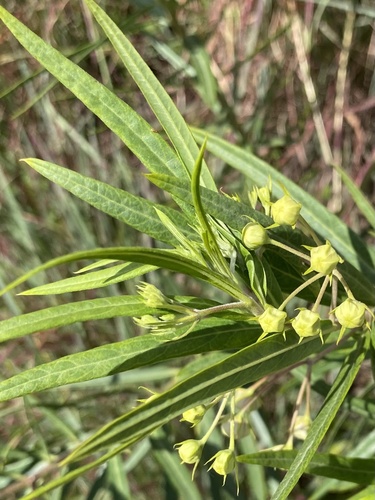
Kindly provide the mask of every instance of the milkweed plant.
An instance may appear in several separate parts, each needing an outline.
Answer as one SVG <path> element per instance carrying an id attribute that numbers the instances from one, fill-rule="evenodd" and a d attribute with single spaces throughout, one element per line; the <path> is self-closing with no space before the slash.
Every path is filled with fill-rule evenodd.
<path id="1" fill-rule="evenodd" d="M 26 499 L 36 498 L 102 464 L 177 418 L 190 430 L 192 438 L 175 443 L 173 454 L 182 464 L 189 464 L 193 481 L 198 469 L 221 475 L 223 484 L 231 476 L 239 490 L 245 469 L 261 465 L 283 470 L 283 476 L 272 498 L 288 498 L 304 472 L 350 482 L 365 489 L 374 484 L 375 459 L 318 451 L 340 408 L 349 406 L 349 391 L 362 365 L 370 359 L 374 371 L 375 250 L 304 190 L 247 151 L 203 130 L 188 127 L 167 93 L 124 34 L 93 0 L 84 1 L 150 106 L 165 134 L 157 133 L 135 110 L 0 7 L 0 18 L 13 35 L 36 60 L 91 110 L 132 152 L 148 170 L 147 180 L 169 195 L 173 204 L 160 205 L 76 172 L 40 159 L 26 158 L 20 168 L 30 167 L 87 203 L 154 239 L 153 247 L 115 247 L 97 248 L 57 257 L 11 282 L 1 293 L 7 293 L 36 274 L 58 265 L 89 260 L 96 264 L 82 268 L 78 276 L 25 290 L 22 295 L 61 293 L 69 282 L 71 290 L 89 290 L 94 275 L 96 286 L 105 286 L 107 280 L 119 274 L 121 281 L 136 279 L 138 294 L 71 302 L 3 320 L 0 324 L 1 342 L 78 322 L 128 316 L 139 326 L 142 335 L 41 364 L 0 382 L 0 396 L 3 401 L 68 384 L 90 380 L 177 358 L 189 365 L 194 355 L 204 360 L 169 385 L 163 392 L 150 394 L 134 408 L 95 431 L 62 459 L 56 456 L 56 467 L 62 467 L 60 476 L 27 492 Z M 280 377 L 298 369 L 303 376 L 284 442 L 249 453 L 241 453 L 241 439 L 250 433 L 252 408 L 259 408 Z M 148 276 L 162 269 L 205 283 L 204 289 L 216 289 L 221 300 L 216 302 L 200 296 L 171 296 L 148 281 Z M 246 199 L 218 191 L 204 158 L 208 153 L 240 171 L 253 185 Z M 323 388 L 320 412 L 310 412 L 316 381 L 313 368 L 335 352 L 341 362 L 331 386 Z M 207 458 L 204 448 L 217 430 L 224 432 L 226 445 Z M 351 404 L 352 412 L 365 412 L 365 405 Z M 74 463 L 67 473 L 63 467 Z"/>

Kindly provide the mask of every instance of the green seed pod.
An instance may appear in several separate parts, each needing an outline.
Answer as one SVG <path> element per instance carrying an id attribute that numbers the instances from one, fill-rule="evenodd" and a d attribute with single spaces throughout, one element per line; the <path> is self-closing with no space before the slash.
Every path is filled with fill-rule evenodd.
<path id="1" fill-rule="evenodd" d="M 299 313 L 292 321 L 292 327 L 301 338 L 314 336 L 317 335 L 323 335 L 320 327 L 320 317 L 318 313 L 311 311 L 307 309 L 301 309 Z"/>
<path id="2" fill-rule="evenodd" d="M 186 421 L 190 423 L 194 426 L 201 422 L 206 412 L 206 406 L 204 405 L 199 405 L 186 411 L 182 414 L 182 418 L 183 417 L 181 421 Z"/>
<path id="3" fill-rule="evenodd" d="M 288 225 L 294 227 L 298 220 L 302 206 L 302 205 L 294 200 L 288 195 L 284 195 L 284 196 L 271 205 L 271 215 L 275 223 L 279 225 Z"/>
<path id="4" fill-rule="evenodd" d="M 338 321 L 343 327 L 348 328 L 354 328 L 359 327 L 363 325 L 365 321 L 365 317 L 366 305 L 363 303 L 354 299 L 347 298 L 343 303 L 333 310 Z"/>
<path id="5" fill-rule="evenodd" d="M 243 228 L 242 233 L 242 240 L 244 245 L 248 248 L 252 250 L 256 249 L 268 243 L 269 243 L 269 238 L 267 232 L 265 228 L 259 224 L 255 222 L 250 222 Z"/>
<path id="6" fill-rule="evenodd" d="M 273 306 L 267 305 L 262 315 L 257 318 L 258 321 L 262 329 L 265 334 L 272 333 L 276 333 L 283 332 L 285 325 L 285 321 L 287 317 L 287 313 L 278 309 L 274 308 Z"/>
<path id="7" fill-rule="evenodd" d="M 187 440 L 182 442 L 175 445 L 177 448 L 180 457 L 183 463 L 194 464 L 198 463 L 201 457 L 203 447 L 200 441 L 192 439 Z"/>

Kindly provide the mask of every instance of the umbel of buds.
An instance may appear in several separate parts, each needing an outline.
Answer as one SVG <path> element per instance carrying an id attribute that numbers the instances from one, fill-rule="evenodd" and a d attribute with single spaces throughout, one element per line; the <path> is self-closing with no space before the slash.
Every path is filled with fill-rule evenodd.
<path id="1" fill-rule="evenodd" d="M 242 240 L 244 245 L 251 250 L 254 250 L 270 242 L 266 229 L 258 223 L 254 222 L 250 222 L 243 228 L 242 233 Z"/>
<path id="2" fill-rule="evenodd" d="M 284 195 L 284 196 L 271 205 L 271 215 L 274 221 L 278 225 L 288 225 L 294 227 L 298 220 L 302 205 L 294 200 L 288 195 Z"/>
<path id="3" fill-rule="evenodd" d="M 323 342 L 322 335 L 322 331 L 320 325 L 320 318 L 319 314 L 310 310 L 302 308 L 296 317 L 292 321 L 292 327 L 300 337 L 300 341 L 305 337 L 309 337 L 319 335 Z"/>
<path id="4" fill-rule="evenodd" d="M 336 267 L 338 263 L 342 263 L 343 260 L 332 247 L 330 243 L 327 240 L 326 244 L 315 247 L 311 247 L 305 246 L 305 248 L 309 249 L 311 258 L 310 267 L 304 274 L 314 271 L 318 273 L 322 273 L 324 275 L 330 275 Z"/>

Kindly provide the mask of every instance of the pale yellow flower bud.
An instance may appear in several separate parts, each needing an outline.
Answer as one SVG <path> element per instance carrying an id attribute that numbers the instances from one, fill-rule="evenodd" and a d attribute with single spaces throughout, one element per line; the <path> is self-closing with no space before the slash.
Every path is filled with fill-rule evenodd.
<path id="1" fill-rule="evenodd" d="M 175 445 L 177 448 L 180 457 L 183 463 L 194 464 L 198 463 L 201 457 L 203 447 L 201 442 L 199 440 L 189 439 Z"/>
<path id="2" fill-rule="evenodd" d="M 310 268 L 303 274 L 306 274 L 312 271 L 326 275 L 331 274 L 336 267 L 338 263 L 342 263 L 344 261 L 336 252 L 328 241 L 327 241 L 325 245 L 321 245 L 317 247 L 307 247 L 310 251 L 311 259 Z"/>
<path id="3" fill-rule="evenodd" d="M 359 327 L 363 325 L 365 321 L 365 317 L 366 305 L 363 303 L 354 299 L 347 298 L 343 303 L 333 310 L 338 321 L 343 327 L 348 328 L 354 328 Z"/>
<path id="4" fill-rule="evenodd" d="M 274 308 L 273 306 L 267 305 L 264 312 L 257 319 L 262 329 L 265 334 L 272 333 L 276 333 L 283 332 L 285 325 L 285 321 L 287 317 L 287 313 L 278 309 Z"/>
<path id="5" fill-rule="evenodd" d="M 269 238 L 267 232 L 265 228 L 259 224 L 255 222 L 250 222 L 243 228 L 242 233 L 242 240 L 244 245 L 248 248 L 252 250 L 256 249 L 268 243 L 269 243 Z"/>
<path id="6" fill-rule="evenodd" d="M 302 309 L 296 317 L 292 321 L 292 327 L 301 338 L 314 336 L 317 335 L 322 335 L 320 324 L 320 317 L 318 313 L 311 311 L 307 309 Z"/>
<path id="7" fill-rule="evenodd" d="M 214 461 L 208 470 L 213 469 L 220 475 L 224 475 L 224 481 L 225 483 L 226 476 L 231 473 L 235 469 L 236 465 L 236 460 L 235 456 L 234 451 L 229 449 L 225 449 L 220 451 L 214 455 L 215 456 L 210 459 Z"/>
<path id="8" fill-rule="evenodd" d="M 194 426 L 201 422 L 206 412 L 206 406 L 204 405 L 199 405 L 186 411 L 182 414 L 182 418 L 183 417 L 181 421 L 186 421 L 190 423 Z"/>
<path id="9" fill-rule="evenodd" d="M 295 425 L 293 431 L 293 436 L 301 440 L 305 440 L 307 436 L 309 430 L 311 426 L 312 421 L 309 415 L 301 415 L 297 416 Z"/>
<path id="10" fill-rule="evenodd" d="M 271 215 L 275 223 L 279 225 L 284 225 L 295 226 L 297 222 L 302 206 L 302 205 L 294 200 L 288 195 L 284 195 L 284 196 L 271 205 Z"/>

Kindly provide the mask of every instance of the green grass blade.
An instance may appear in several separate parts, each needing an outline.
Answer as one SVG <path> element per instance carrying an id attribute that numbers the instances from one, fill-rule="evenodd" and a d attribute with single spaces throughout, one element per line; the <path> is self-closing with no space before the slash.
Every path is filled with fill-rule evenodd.
<path id="1" fill-rule="evenodd" d="M 23 159 L 28 165 L 45 177 L 101 211 L 133 227 L 139 231 L 148 234 L 158 240 L 172 244 L 177 242 L 160 220 L 155 211 L 155 206 L 169 216 L 181 230 L 191 238 L 196 237 L 194 232 L 190 229 L 183 215 L 176 210 L 156 204 L 104 183 L 52 163 L 37 159 Z"/>
<path id="2" fill-rule="evenodd" d="M 365 358 L 369 342 L 369 334 L 366 339 L 359 337 L 354 347 L 347 358 L 338 375 L 328 395 L 322 408 L 312 424 L 307 437 L 283 480 L 272 497 L 272 500 L 286 500 L 313 458 L 320 444 L 327 432 L 338 411 L 343 403 L 348 392 Z"/>
<path id="3" fill-rule="evenodd" d="M 373 206 L 364 195 L 362 192 L 343 169 L 338 166 L 333 166 L 339 173 L 354 201 L 357 206 L 369 223 L 374 230 L 375 228 L 375 210 Z"/>
<path id="4" fill-rule="evenodd" d="M 185 174 L 185 178 L 191 174 L 199 151 L 190 131 L 183 118 L 164 88 L 142 58 L 123 33 L 104 11 L 92 0 L 84 0 L 100 25 L 108 37 L 119 56 L 134 80 L 140 89 L 169 138 L 186 169 Z M 216 190 L 216 187 L 208 170 L 205 168 L 202 175 L 205 185 L 211 189 Z"/>
<path id="5" fill-rule="evenodd" d="M 100 346 L 85 352 L 72 354 L 56 360 L 30 369 L 0 382 L 0 402 L 59 386 L 91 380 L 182 357 L 211 352 L 211 350 L 224 351 L 231 349 L 241 349 L 256 341 L 260 334 L 259 324 L 253 323 L 235 323 L 215 318 L 211 318 L 202 322 L 198 329 L 185 337 L 169 342 L 153 334 L 147 334 L 107 345 Z M 48 328 L 56 327 L 90 319 L 100 319 L 123 315 L 129 316 L 153 313 L 152 309 L 145 306 L 136 298 L 132 297 L 127 303 L 121 305 L 119 300 L 97 299 L 91 306 L 93 311 L 90 317 L 89 301 L 65 305 L 34 312 L 24 316 L 3 321 L 0 325 L 0 335 L 8 338 L 14 338 Z M 109 312 L 105 311 L 106 301 Z"/>
<path id="6" fill-rule="evenodd" d="M 375 484 L 375 458 L 368 459 L 364 458 L 348 457 L 337 455 L 316 453 L 308 465 L 305 472 L 311 474 L 364 485 Z M 266 467 L 285 469 L 289 469 L 295 458 L 298 452 L 295 450 L 284 450 L 282 451 L 267 451 L 246 455 L 237 456 L 237 461 L 245 463 L 262 465 Z"/>
<path id="7" fill-rule="evenodd" d="M 32 56 L 54 76 L 97 116 L 120 138 L 148 169 L 153 172 L 168 173 L 185 176 L 185 170 L 177 156 L 165 141 L 157 134 L 153 132 L 151 126 L 125 103 L 109 90 L 74 63 L 65 57 L 57 50 L 50 46 L 8 12 L 0 5 L 0 18 L 16 38 Z"/>
<path id="8" fill-rule="evenodd" d="M 263 186 L 267 184 L 269 176 L 273 179 L 273 189 L 276 195 L 281 197 L 284 193 L 279 185 L 283 184 L 295 199 L 303 204 L 302 215 L 315 231 L 325 239 L 329 240 L 342 257 L 349 262 L 375 283 L 375 250 L 368 246 L 337 217 L 329 211 L 305 191 L 272 167 L 252 154 L 216 136 L 197 129 L 192 129 L 196 139 L 201 143 L 208 137 L 207 150 L 217 156 L 248 177 L 259 186 Z"/>
<path id="9" fill-rule="evenodd" d="M 176 417 L 187 409 L 208 401 L 218 395 L 259 379 L 267 375 L 278 371 L 306 358 L 312 354 L 320 351 L 324 348 L 319 339 L 310 337 L 299 344 L 295 336 L 289 336 L 285 342 L 281 333 L 268 338 L 243 349 L 238 352 L 184 380 L 160 395 L 152 398 L 143 405 L 120 417 L 102 428 L 80 446 L 67 458 L 67 462 L 79 459 L 112 444 L 127 440 L 135 435 L 143 436 L 156 426 L 159 426 Z"/>

